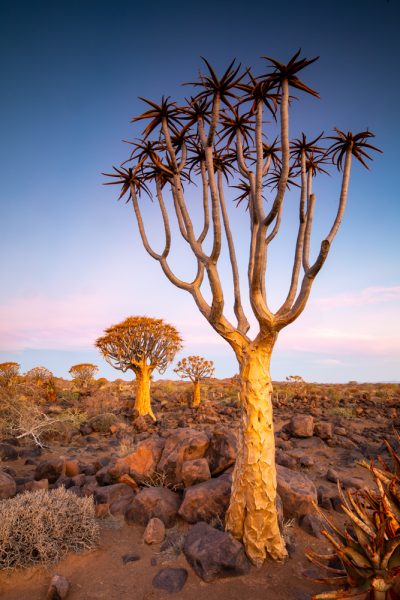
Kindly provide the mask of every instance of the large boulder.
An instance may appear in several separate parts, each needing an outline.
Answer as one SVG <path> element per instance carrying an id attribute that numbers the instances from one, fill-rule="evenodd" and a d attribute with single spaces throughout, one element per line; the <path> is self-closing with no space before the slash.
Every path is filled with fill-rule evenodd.
<path id="1" fill-rule="evenodd" d="M 162 521 L 166 527 L 172 527 L 175 522 L 181 501 L 179 495 L 167 488 L 161 487 L 150 487 L 142 490 L 137 494 L 130 504 L 125 514 L 125 518 L 128 524 L 136 523 L 145 526 L 151 518 L 156 517 Z"/>
<path id="2" fill-rule="evenodd" d="M 209 445 L 209 439 L 206 433 L 188 428 L 182 428 L 171 435 L 167 438 L 157 470 L 164 476 L 167 484 L 176 485 L 182 483 L 182 464 L 186 461 L 204 457 Z"/>
<path id="3" fill-rule="evenodd" d="M 305 438 L 313 436 L 314 426 L 314 418 L 310 415 L 297 415 L 292 417 L 289 426 L 290 432 L 294 437 Z"/>
<path id="4" fill-rule="evenodd" d="M 237 441 L 233 432 L 225 426 L 219 426 L 214 429 L 211 437 L 210 444 L 206 453 L 206 457 L 210 466 L 210 471 L 213 476 L 220 473 L 235 463 L 237 452 Z"/>
<path id="5" fill-rule="evenodd" d="M 250 564 L 246 556 L 242 545 L 228 533 L 216 529 L 204 522 L 200 522 L 193 526 L 186 537 L 183 549 L 186 559 L 197 575 L 207 582 L 223 577 L 227 577 L 247 574 L 250 568 Z"/>
<path id="6" fill-rule="evenodd" d="M 135 493 L 133 489 L 130 486 L 123 483 L 117 483 L 115 484 L 96 488 L 94 491 L 94 499 L 96 504 L 109 504 L 111 505 L 115 502 L 123 500 L 126 501 L 130 501 L 133 497 Z"/>
<path id="7" fill-rule="evenodd" d="M 211 522 L 216 519 L 223 520 L 224 515 L 229 505 L 231 490 L 231 474 L 224 474 L 219 477 L 192 486 L 186 489 L 184 493 L 184 498 L 178 513 L 181 517 L 190 523 L 195 523 L 201 521 Z"/>
<path id="8" fill-rule="evenodd" d="M 315 486 L 311 479 L 303 474 L 285 467 L 281 465 L 277 465 L 277 490 L 283 504 L 284 513 L 286 517 L 301 517 L 306 514 L 313 513 L 314 509 L 313 502 L 317 503 L 317 491 Z"/>
<path id="9" fill-rule="evenodd" d="M 155 473 L 158 462 L 159 463 L 165 443 L 164 439 L 156 435 L 152 435 L 152 436 L 142 441 L 136 446 L 135 450 L 120 460 L 122 462 L 127 465 L 130 475 L 139 483 L 152 477 Z"/>
<path id="10" fill-rule="evenodd" d="M 3 471 L 0 471 L 0 500 L 8 499 L 15 495 L 17 490 L 17 486 L 15 481 L 12 476 L 8 474 Z"/>
<path id="11" fill-rule="evenodd" d="M 333 423 L 328 421 L 322 421 L 317 423 L 316 422 L 314 429 L 314 434 L 323 440 L 331 439 L 333 436 Z"/>
<path id="12" fill-rule="evenodd" d="M 54 458 L 49 460 L 43 461 L 38 464 L 36 468 L 34 476 L 35 480 L 47 479 L 50 484 L 55 483 L 60 476 L 65 474 L 65 460 L 62 458 Z"/>
<path id="13" fill-rule="evenodd" d="M 18 459 L 18 450 L 12 445 L 8 443 L 2 442 L 4 443 L 0 443 L 0 460 L 4 461 L 13 461 Z"/>
<path id="14" fill-rule="evenodd" d="M 183 462 L 182 467 L 182 479 L 185 487 L 189 487 L 196 484 L 209 480 L 211 477 L 209 465 L 208 461 L 204 458 L 201 458 Z"/>

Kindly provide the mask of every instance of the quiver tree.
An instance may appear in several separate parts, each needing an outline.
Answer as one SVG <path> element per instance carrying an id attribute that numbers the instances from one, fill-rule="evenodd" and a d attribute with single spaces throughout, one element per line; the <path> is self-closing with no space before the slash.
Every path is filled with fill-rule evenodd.
<path id="1" fill-rule="evenodd" d="M 174 370 L 182 379 L 189 378 L 193 383 L 193 391 L 192 406 L 199 406 L 201 401 L 200 382 L 206 378 L 212 377 L 214 373 L 213 361 L 208 361 L 201 357 L 192 355 L 184 358 L 178 362 L 177 366 Z"/>
<path id="2" fill-rule="evenodd" d="M 95 344 L 107 362 L 112 366 L 124 372 L 131 369 L 136 375 L 136 387 L 135 408 L 139 415 L 143 416 L 148 415 L 155 419 L 151 406 L 150 391 L 150 380 L 152 372 L 156 369 L 159 373 L 163 373 L 181 347 L 182 339 L 177 330 L 171 325 L 166 323 L 161 319 L 157 319 L 141 316 L 129 317 L 120 323 L 112 326 L 105 330 L 105 335 L 97 340 Z"/>
<path id="3" fill-rule="evenodd" d="M 318 98 L 318 93 L 299 80 L 299 72 L 315 61 L 299 58 L 299 51 L 287 64 L 265 57 L 268 68 L 256 76 L 248 69 L 242 72 L 233 62 L 220 78 L 206 60 L 205 71 L 193 85 L 200 90 L 181 106 L 165 97 L 158 103 L 144 99 L 148 109 L 132 121 L 147 121 L 141 139 L 132 143 L 132 151 L 126 162 L 112 173 L 110 184 L 121 184 L 120 198 L 125 195 L 132 202 L 144 248 L 160 265 L 167 278 L 175 285 L 191 294 L 199 310 L 212 326 L 231 346 L 239 362 L 242 412 L 238 454 L 233 477 L 231 500 L 226 519 L 226 528 L 237 538 L 243 540 L 248 555 L 255 564 L 262 563 L 267 553 L 275 559 L 282 559 L 287 553 L 278 525 L 276 507 L 276 471 L 271 396 L 270 357 L 279 332 L 298 318 L 304 309 L 314 281 L 325 262 L 345 211 L 351 166 L 353 156 L 366 166 L 372 133 L 368 131 L 355 134 L 336 129 L 332 136 L 289 140 L 289 105 L 295 98 L 289 94 L 291 88 Z M 281 306 L 274 313 L 269 305 L 266 281 L 269 248 L 279 234 L 289 189 L 292 202 L 298 202 L 298 222 L 294 242 L 293 264 L 287 293 Z M 322 240 L 316 257 L 312 258 L 310 250 L 314 215 L 318 207 L 313 187 L 315 178 L 324 176 L 330 165 L 339 169 L 342 181 L 337 206 L 330 229 Z M 180 234 L 194 257 L 196 273 L 192 281 L 184 281 L 175 274 L 170 264 L 172 233 L 172 212 Z M 143 217 L 144 196 L 156 197 L 164 228 L 164 245 L 158 250 L 150 244 Z M 247 267 L 248 299 L 257 329 L 255 336 L 248 335 L 250 326 L 242 302 L 243 282 L 236 253 L 247 230 L 249 234 Z M 231 265 L 233 300 L 234 321 L 227 317 L 225 296 L 221 279 L 221 257 L 226 253 Z M 236 245 L 231 227 L 232 202 L 227 203 L 228 188 L 235 188 L 236 200 L 248 222 Z M 194 223 L 191 208 L 194 200 L 192 183 L 196 185 L 204 219 L 201 224 Z"/>
<path id="4" fill-rule="evenodd" d="M 69 372 L 74 381 L 79 387 L 83 388 L 87 386 L 93 379 L 95 374 L 98 370 L 98 367 L 96 365 L 89 363 L 84 363 L 80 364 L 74 365 L 70 368 Z"/>
<path id="5" fill-rule="evenodd" d="M 45 367 L 40 366 L 30 369 L 24 376 L 29 380 L 38 385 L 41 385 L 50 381 L 54 378 L 52 372 Z"/>
<path id="6" fill-rule="evenodd" d="M 20 364 L 15 362 L 4 362 L 0 364 L 0 384 L 1 384 L 7 387 L 10 386 L 19 374 L 20 368 Z"/>

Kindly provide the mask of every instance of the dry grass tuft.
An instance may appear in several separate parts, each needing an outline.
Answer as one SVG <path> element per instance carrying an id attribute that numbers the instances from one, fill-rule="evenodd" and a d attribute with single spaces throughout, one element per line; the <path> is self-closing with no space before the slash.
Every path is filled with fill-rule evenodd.
<path id="1" fill-rule="evenodd" d="M 80 498 L 62 487 L 49 492 L 44 490 L 24 493 L 15 497 L 0 502 L 0 569 L 13 569 L 41 564 L 51 564 L 57 562 L 70 552 L 78 552 L 95 547 L 99 534 L 99 527 L 96 521 L 92 497 Z"/>

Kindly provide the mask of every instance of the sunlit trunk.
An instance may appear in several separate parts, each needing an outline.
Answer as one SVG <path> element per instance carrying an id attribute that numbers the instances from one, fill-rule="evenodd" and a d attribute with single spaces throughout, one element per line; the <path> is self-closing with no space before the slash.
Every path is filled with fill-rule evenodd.
<path id="1" fill-rule="evenodd" d="M 254 564 L 261 565 L 268 554 L 274 559 L 283 559 L 287 554 L 284 541 L 279 530 L 276 506 L 276 479 L 275 450 L 272 408 L 272 387 L 269 368 L 272 344 L 261 345 L 254 343 L 249 346 L 240 359 L 240 375 L 241 381 L 240 396 L 242 412 L 238 451 L 233 477 L 231 500 L 226 519 L 226 528 L 238 539 L 243 541 L 248 556 Z"/>
<path id="2" fill-rule="evenodd" d="M 200 386 L 200 382 L 198 381 L 194 381 L 193 384 L 193 391 L 192 406 L 195 407 L 199 406 L 201 402 Z"/>
<path id="3" fill-rule="evenodd" d="M 150 415 L 155 421 L 156 418 L 151 408 L 150 389 L 150 381 L 151 369 L 144 365 L 141 369 L 136 371 L 136 394 L 135 403 L 134 407 L 140 416 Z"/>

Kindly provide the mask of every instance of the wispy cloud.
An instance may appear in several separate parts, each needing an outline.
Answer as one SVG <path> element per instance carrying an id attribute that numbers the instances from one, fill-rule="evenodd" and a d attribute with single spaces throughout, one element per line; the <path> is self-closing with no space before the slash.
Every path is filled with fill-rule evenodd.
<path id="1" fill-rule="evenodd" d="M 393 286 L 391 287 L 369 287 L 359 291 L 354 291 L 343 293 L 329 297 L 311 300 L 311 304 L 326 308 L 335 308 L 359 306 L 374 305 L 396 301 L 400 301 L 400 286 Z"/>

